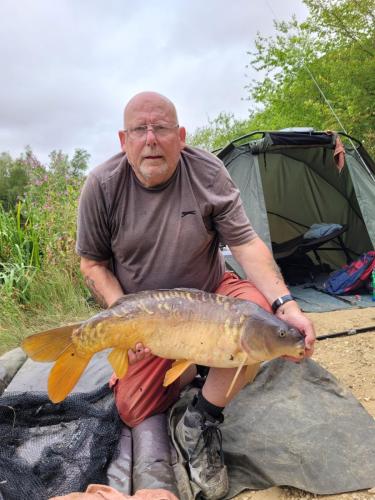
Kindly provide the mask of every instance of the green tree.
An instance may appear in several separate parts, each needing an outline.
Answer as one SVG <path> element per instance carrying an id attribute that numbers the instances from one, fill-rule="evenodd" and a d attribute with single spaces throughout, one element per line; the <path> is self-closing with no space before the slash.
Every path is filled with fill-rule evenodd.
<path id="1" fill-rule="evenodd" d="M 250 119 L 240 120 L 235 118 L 233 113 L 221 112 L 216 118 L 209 121 L 208 125 L 197 128 L 194 134 L 188 136 L 187 143 L 211 151 L 221 148 L 234 139 L 248 133 L 250 129 Z"/>
<path id="2" fill-rule="evenodd" d="M 28 170 L 22 158 L 15 159 L 14 161 L 8 153 L 2 153 L 0 156 L 0 202 L 6 211 L 14 207 L 18 199 L 23 197 L 29 182 Z"/>
<path id="3" fill-rule="evenodd" d="M 253 115 L 252 128 L 274 129 L 293 126 L 312 126 L 317 129 L 327 129 L 344 130 L 364 141 L 370 151 L 374 152 L 375 116 L 374 106 L 375 88 L 375 29 L 374 16 L 375 0 L 304 0 L 310 11 L 307 20 L 299 24 L 294 17 L 290 22 L 275 22 L 277 36 L 266 38 L 258 34 L 255 44 L 255 52 L 251 53 L 251 66 L 266 73 L 263 81 L 249 83 L 248 88 L 250 98 L 258 106 Z"/>
<path id="4" fill-rule="evenodd" d="M 81 177 L 88 168 L 88 163 L 90 158 L 90 154 L 86 150 L 77 148 L 75 151 L 70 163 L 69 173 L 74 177 Z"/>

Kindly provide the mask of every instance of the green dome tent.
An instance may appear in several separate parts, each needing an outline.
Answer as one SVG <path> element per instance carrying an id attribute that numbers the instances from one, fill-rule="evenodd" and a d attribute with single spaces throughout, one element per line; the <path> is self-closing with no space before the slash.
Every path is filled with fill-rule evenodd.
<path id="1" fill-rule="evenodd" d="M 279 131 L 271 131 L 253 132 L 234 141 L 218 152 L 217 156 L 222 160 L 240 190 L 245 209 L 255 229 L 270 248 L 300 238 L 314 224 L 329 224 L 342 225 L 344 229 L 340 238 L 335 238 L 320 247 L 318 251 L 320 264 L 328 264 L 331 269 L 336 269 L 365 252 L 375 248 L 375 164 L 359 141 L 345 134 L 337 133 L 316 132 L 311 129 L 286 129 Z M 244 276 L 243 271 L 228 254 L 227 262 L 239 275 Z M 341 170 L 337 164 L 340 148 L 345 152 L 341 157 Z"/>

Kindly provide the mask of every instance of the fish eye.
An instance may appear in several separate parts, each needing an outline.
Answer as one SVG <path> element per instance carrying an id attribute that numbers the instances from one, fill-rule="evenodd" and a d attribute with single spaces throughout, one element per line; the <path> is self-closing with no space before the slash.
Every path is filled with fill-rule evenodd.
<path id="1" fill-rule="evenodd" d="M 287 333 L 286 330 L 282 329 L 279 331 L 279 337 L 285 337 Z"/>

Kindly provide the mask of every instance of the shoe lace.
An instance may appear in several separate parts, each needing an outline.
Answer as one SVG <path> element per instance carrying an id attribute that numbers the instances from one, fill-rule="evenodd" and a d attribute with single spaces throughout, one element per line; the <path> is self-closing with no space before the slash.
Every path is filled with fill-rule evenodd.
<path id="1" fill-rule="evenodd" d="M 224 466 L 224 455 L 222 447 L 222 435 L 221 431 L 218 427 L 217 423 L 206 420 L 202 425 L 201 429 L 202 429 L 196 444 L 192 452 L 192 457 L 200 454 L 203 449 L 205 449 L 207 453 L 207 457 L 208 465 L 211 469 L 217 468 L 217 457 L 219 454 L 220 460 L 220 467 Z"/>

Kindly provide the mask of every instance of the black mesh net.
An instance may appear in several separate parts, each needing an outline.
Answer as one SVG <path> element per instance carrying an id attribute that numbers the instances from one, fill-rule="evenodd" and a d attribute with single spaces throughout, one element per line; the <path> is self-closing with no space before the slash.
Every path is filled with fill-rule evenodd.
<path id="1" fill-rule="evenodd" d="M 89 483 L 106 483 L 106 469 L 116 450 L 121 428 L 121 424 L 111 391 L 107 385 L 90 393 L 74 394 L 59 404 L 52 404 L 45 393 L 11 393 L 0 398 L 0 499 L 11 500 L 37 499 L 42 500 L 76 491 L 84 491 Z"/>

